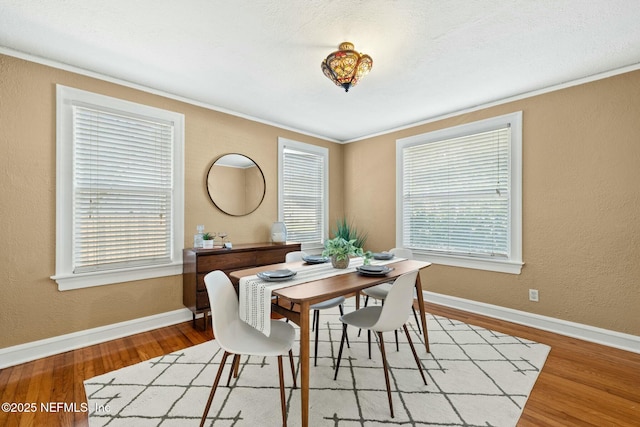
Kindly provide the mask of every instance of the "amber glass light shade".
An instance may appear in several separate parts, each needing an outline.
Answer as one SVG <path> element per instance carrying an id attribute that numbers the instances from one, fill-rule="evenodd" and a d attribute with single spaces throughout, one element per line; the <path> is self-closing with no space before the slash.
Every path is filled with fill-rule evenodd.
<path id="1" fill-rule="evenodd" d="M 348 42 L 344 42 L 339 45 L 339 50 L 328 55 L 321 65 L 322 70 L 325 75 L 338 86 L 343 87 L 347 93 L 350 88 L 357 85 L 361 78 L 369 72 L 373 63 L 372 58 L 368 55 L 359 53 L 354 50 L 354 45 Z"/>

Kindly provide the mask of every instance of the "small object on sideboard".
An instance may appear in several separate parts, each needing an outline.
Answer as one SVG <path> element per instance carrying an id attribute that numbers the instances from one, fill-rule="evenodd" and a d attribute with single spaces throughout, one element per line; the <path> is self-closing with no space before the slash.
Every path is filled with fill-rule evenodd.
<path id="1" fill-rule="evenodd" d="M 287 230 L 286 226 L 284 222 L 274 222 L 271 228 L 271 236 L 272 242 L 277 243 L 285 243 L 287 240 Z"/>
<path id="2" fill-rule="evenodd" d="M 194 236 L 194 248 L 199 248 L 203 247 L 203 243 L 204 225 L 197 225 L 197 232 Z"/>

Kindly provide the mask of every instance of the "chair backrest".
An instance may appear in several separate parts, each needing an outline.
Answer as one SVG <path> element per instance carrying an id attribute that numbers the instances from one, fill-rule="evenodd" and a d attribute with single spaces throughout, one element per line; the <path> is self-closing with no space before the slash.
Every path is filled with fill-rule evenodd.
<path id="1" fill-rule="evenodd" d="M 376 323 L 370 329 L 382 332 L 394 330 L 399 328 L 407 322 L 411 312 L 410 310 L 414 300 L 414 288 L 418 271 L 413 271 L 402 275 L 396 279 L 393 285 L 389 290 L 383 306 L 382 305 L 380 316 Z"/>
<path id="2" fill-rule="evenodd" d="M 400 258 L 413 259 L 413 254 L 411 250 L 406 248 L 401 248 L 397 247 L 397 248 L 390 249 L 389 252 Z"/>
<path id="3" fill-rule="evenodd" d="M 285 262 L 291 262 L 302 261 L 303 257 L 307 255 L 304 251 L 291 251 L 293 252 L 288 252 L 285 257 Z"/>
<path id="4" fill-rule="evenodd" d="M 225 343 L 230 343 L 235 341 L 233 335 L 231 324 L 237 321 L 241 321 L 239 315 L 239 307 L 237 295 L 232 283 L 223 271 L 216 270 L 207 274 L 204 279 L 209 298 L 212 318 L 212 325 L 214 336 L 221 348 L 226 349 L 227 347 Z"/>

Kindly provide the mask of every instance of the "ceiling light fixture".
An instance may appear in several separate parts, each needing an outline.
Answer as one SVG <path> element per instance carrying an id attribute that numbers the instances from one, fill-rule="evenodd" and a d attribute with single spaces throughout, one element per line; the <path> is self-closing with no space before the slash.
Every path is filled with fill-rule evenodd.
<path id="1" fill-rule="evenodd" d="M 359 53 L 354 50 L 354 45 L 349 42 L 344 42 L 339 45 L 339 50 L 328 55 L 321 65 L 324 75 L 337 85 L 343 87 L 347 93 L 350 88 L 357 85 L 361 78 L 369 72 L 373 63 L 372 58 L 368 55 Z"/>

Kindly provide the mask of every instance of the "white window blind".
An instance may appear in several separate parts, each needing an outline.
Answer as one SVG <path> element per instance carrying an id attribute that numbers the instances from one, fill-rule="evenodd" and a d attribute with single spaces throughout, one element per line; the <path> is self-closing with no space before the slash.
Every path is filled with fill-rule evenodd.
<path id="1" fill-rule="evenodd" d="M 56 272 L 51 278 L 57 282 L 60 291 L 171 276 L 182 273 L 182 250 L 184 243 L 184 115 L 179 113 L 56 84 Z"/>
<path id="2" fill-rule="evenodd" d="M 74 167 L 73 252 L 73 273 L 107 270 L 170 263 L 172 258 L 172 176 L 173 124 L 76 105 L 73 108 Z"/>
<path id="3" fill-rule="evenodd" d="M 510 195 L 509 164 L 509 126 L 502 128 L 470 135 L 412 146 L 404 149 L 404 193 L 403 197 L 404 211 L 404 241 L 409 247 L 439 253 L 456 255 L 509 258 L 509 199 Z"/>
<path id="4" fill-rule="evenodd" d="M 411 248 L 416 258 L 438 264 L 516 274 L 520 274 L 522 266 L 522 111 L 396 140 L 396 165 L 397 169 L 396 246 Z"/>
<path id="5" fill-rule="evenodd" d="M 280 219 L 285 222 L 288 234 L 287 240 L 303 243 L 308 248 L 314 245 L 319 246 L 323 243 L 326 232 L 327 176 L 327 157 L 326 148 L 318 151 L 312 148 L 308 150 L 304 149 L 306 144 L 289 142 L 283 142 L 281 139 L 280 144 L 281 161 L 280 202 Z"/>

